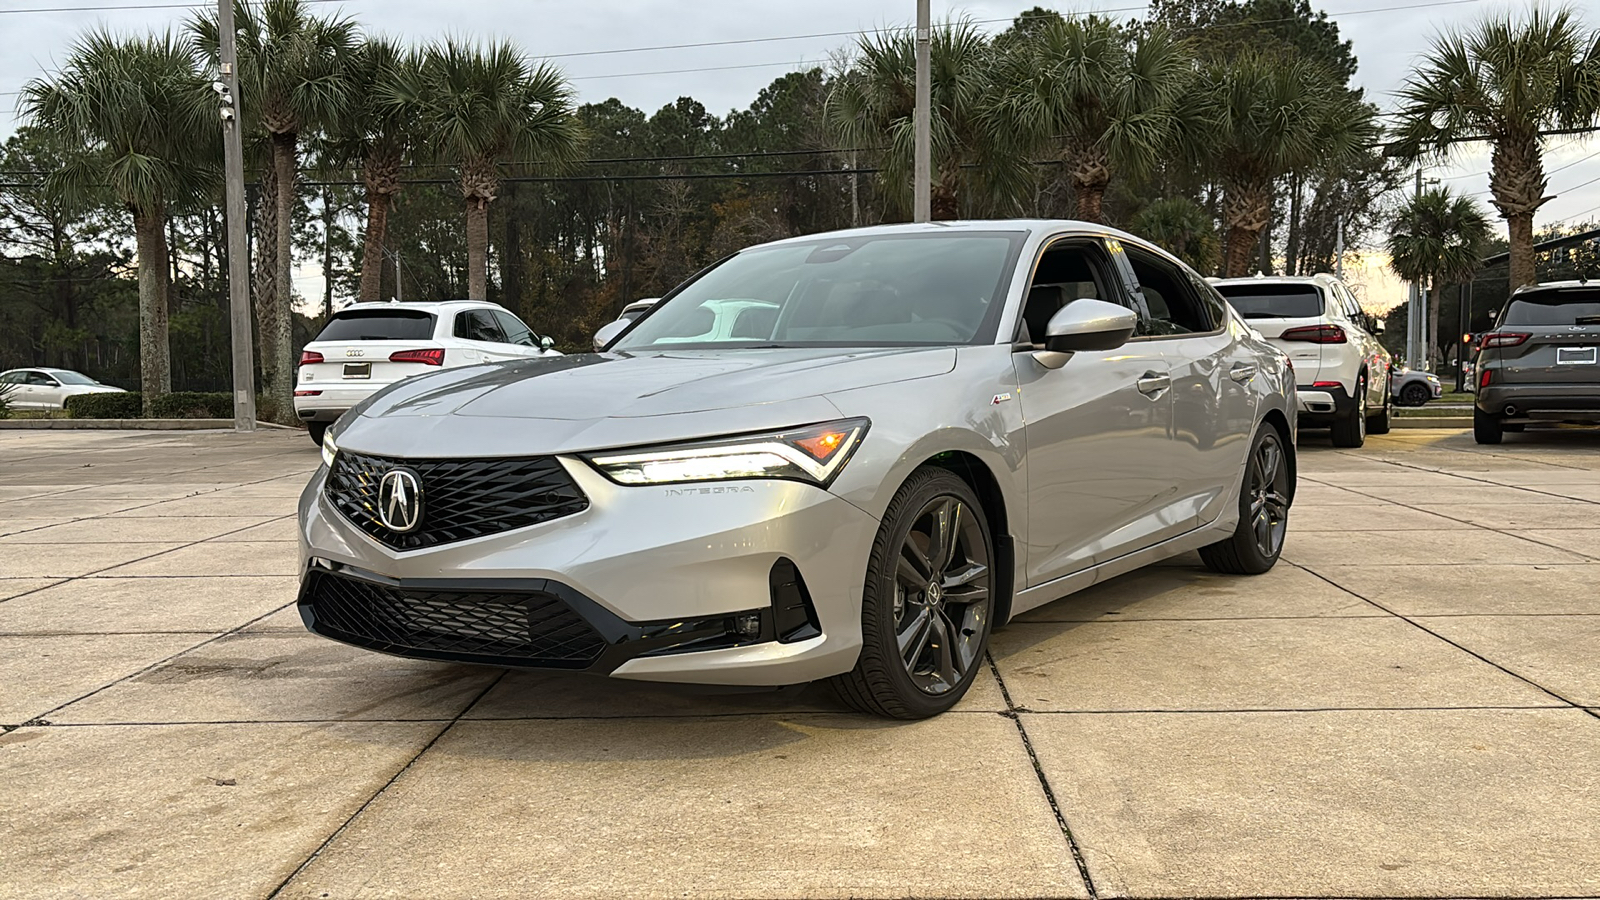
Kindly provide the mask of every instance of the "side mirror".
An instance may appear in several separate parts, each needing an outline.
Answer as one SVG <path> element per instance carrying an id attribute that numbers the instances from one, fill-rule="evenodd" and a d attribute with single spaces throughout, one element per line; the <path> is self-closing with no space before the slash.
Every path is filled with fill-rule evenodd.
<path id="1" fill-rule="evenodd" d="M 554 339 L 548 336 L 542 336 L 539 338 L 538 345 L 541 350 L 550 350 L 554 345 Z"/>
<path id="2" fill-rule="evenodd" d="M 1123 345 L 1132 335 L 1138 322 L 1134 312 L 1122 306 L 1090 298 L 1073 300 L 1055 313 L 1047 323 L 1044 341 L 1045 351 L 1034 353 L 1035 359 L 1048 368 L 1060 368 L 1074 352 L 1113 350 Z"/>
<path id="3" fill-rule="evenodd" d="M 595 352 L 602 352 L 606 346 L 612 342 L 631 323 L 623 320 L 614 320 L 601 327 L 594 335 L 594 346 Z"/>

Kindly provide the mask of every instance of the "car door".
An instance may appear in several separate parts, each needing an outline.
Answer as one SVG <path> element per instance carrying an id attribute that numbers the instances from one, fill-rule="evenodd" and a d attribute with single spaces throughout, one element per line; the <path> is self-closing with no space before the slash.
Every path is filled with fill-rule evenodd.
<path id="1" fill-rule="evenodd" d="M 1226 313 L 1225 302 L 1203 279 L 1179 262 L 1149 248 L 1129 244 L 1124 257 L 1132 270 L 1153 326 L 1149 341 L 1159 346 L 1173 378 L 1173 442 L 1168 462 L 1169 492 L 1153 515 L 1160 524 L 1149 531 L 1158 540 L 1176 536 L 1217 518 L 1240 477 L 1255 420 L 1256 396 L 1248 387 L 1257 374 L 1257 362 L 1242 342 L 1245 334 Z"/>
<path id="2" fill-rule="evenodd" d="M 506 311 L 491 311 L 497 321 L 509 347 L 513 348 L 510 352 L 517 357 L 540 357 L 544 352 L 539 343 L 539 339 L 531 330 L 515 316 Z"/>
<path id="3" fill-rule="evenodd" d="M 26 378 L 26 387 L 31 407 L 39 409 L 61 409 L 65 404 L 60 382 L 44 371 L 28 371 Z"/>
<path id="4" fill-rule="evenodd" d="M 1348 327 L 1358 340 L 1369 376 L 1368 383 L 1367 405 L 1369 409 L 1379 409 L 1385 404 L 1390 390 L 1388 377 L 1390 368 L 1389 354 L 1383 347 L 1381 341 L 1371 328 L 1371 319 L 1361 308 L 1359 302 L 1344 284 L 1336 284 L 1336 289 L 1343 301 L 1349 323 Z"/>
<path id="5" fill-rule="evenodd" d="M 1057 370 L 1044 367 L 1029 352 L 1014 353 L 1020 407 L 1025 424 L 1027 501 L 1026 574 L 1028 586 L 1042 584 L 1124 554 L 1148 543 L 1149 514 L 1163 502 L 1165 461 L 1170 454 L 1171 395 L 1166 364 L 1157 345 L 1136 340 L 1114 351 L 1079 351 Z M 1042 347 L 1045 327 L 1054 312 L 1079 298 L 1094 298 L 1134 308 L 1134 303 L 1105 243 L 1095 238 L 1069 237 L 1052 242 L 1038 255 L 1014 338 Z"/>

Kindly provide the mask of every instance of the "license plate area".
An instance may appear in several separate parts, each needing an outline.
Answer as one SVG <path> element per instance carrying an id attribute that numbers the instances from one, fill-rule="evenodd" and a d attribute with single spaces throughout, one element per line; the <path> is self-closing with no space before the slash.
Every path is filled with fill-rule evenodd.
<path id="1" fill-rule="evenodd" d="M 1591 346 L 1587 347 L 1557 347 L 1557 364 L 1562 365 L 1595 365 L 1597 361 L 1597 347 Z"/>
<path id="2" fill-rule="evenodd" d="M 371 362 L 362 362 L 360 363 L 345 363 L 343 367 L 343 377 L 347 379 L 370 379 L 371 371 Z"/>

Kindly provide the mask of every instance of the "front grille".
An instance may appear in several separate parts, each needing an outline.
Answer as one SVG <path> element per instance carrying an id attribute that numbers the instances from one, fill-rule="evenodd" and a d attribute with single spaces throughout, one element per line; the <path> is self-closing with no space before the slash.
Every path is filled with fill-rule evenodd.
<path id="1" fill-rule="evenodd" d="M 578 512 L 586 508 L 589 501 L 556 459 L 549 457 L 506 459 L 428 459 L 404 460 L 365 455 L 341 450 L 337 455 L 326 483 L 326 494 L 337 510 L 347 519 L 383 544 L 399 550 L 413 550 L 522 528 Z M 386 472 L 400 465 L 416 473 L 421 485 L 421 521 L 415 531 L 399 533 L 384 526 L 378 515 L 379 484 Z"/>
<path id="2" fill-rule="evenodd" d="M 582 669 L 592 664 L 608 646 L 603 637 L 559 597 L 543 592 L 475 592 L 405 589 L 313 571 L 299 601 L 310 608 L 313 630 L 326 636 L 378 650 L 431 657 L 555 668 Z"/>

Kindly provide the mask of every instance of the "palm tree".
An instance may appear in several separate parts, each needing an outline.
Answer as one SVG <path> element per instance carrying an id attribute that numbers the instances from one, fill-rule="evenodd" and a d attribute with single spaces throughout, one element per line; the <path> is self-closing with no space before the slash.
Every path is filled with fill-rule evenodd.
<path id="1" fill-rule="evenodd" d="M 338 120 L 329 124 L 328 156 L 339 164 L 359 166 L 364 187 L 367 212 L 359 296 L 362 303 L 380 300 L 388 216 L 394 197 L 401 191 L 401 167 L 422 135 L 418 122 L 423 110 L 402 92 L 398 97 L 394 88 L 415 79 L 422 63 L 422 54 L 404 49 L 391 39 L 370 36 L 358 46 L 349 63 L 350 102 Z"/>
<path id="2" fill-rule="evenodd" d="M 1430 188 L 1408 202 L 1398 213 L 1386 245 L 1391 269 L 1403 279 L 1430 286 L 1428 340 L 1424 341 L 1431 362 L 1438 345 L 1441 292 L 1444 286 L 1471 278 L 1480 266 L 1482 251 L 1490 236 L 1490 223 L 1475 201 L 1442 188 Z"/>
<path id="3" fill-rule="evenodd" d="M 932 170 L 931 216 L 938 220 L 953 219 L 961 215 L 963 194 L 977 194 L 977 202 L 1000 209 L 1012 208 L 1030 189 L 1032 172 L 1025 155 L 1025 134 L 993 127 L 988 110 L 992 102 L 993 53 L 984 37 L 971 22 L 959 21 L 934 28 L 930 46 L 930 151 Z M 888 147 L 883 160 L 883 180 L 894 187 L 890 195 L 905 208 L 909 205 L 914 143 L 915 39 L 910 30 L 894 30 L 860 37 L 854 65 L 836 81 L 827 102 L 827 120 L 849 147 Z M 964 169 L 974 175 L 970 185 L 964 175 Z"/>
<path id="4" fill-rule="evenodd" d="M 1119 172 L 1137 175 L 1150 171 L 1171 151 L 1182 126 L 1180 105 L 1193 72 L 1192 59 L 1174 36 L 1161 26 L 1152 26 L 1135 40 L 1109 20 L 1093 15 L 1083 18 L 1048 17 L 1002 51 L 995 81 L 996 100 L 991 127 L 1028 135 L 1038 148 L 1048 148 L 1065 163 L 1076 190 L 1078 219 L 1103 222 L 1102 199 L 1112 178 Z"/>
<path id="5" fill-rule="evenodd" d="M 393 82 L 385 94 L 391 104 L 413 104 L 422 110 L 421 127 L 433 152 L 456 167 L 465 208 L 468 255 L 468 299 L 487 299 L 488 207 L 499 194 L 503 166 L 508 163 L 565 165 L 577 159 L 582 143 L 582 131 L 574 115 L 573 92 L 558 69 L 544 63 L 535 65 L 511 43 L 501 41 L 483 49 L 451 39 L 430 48 L 413 78 Z"/>
<path id="6" fill-rule="evenodd" d="M 322 18 L 312 14 L 305 0 L 267 0 L 259 4 L 235 0 L 241 103 L 248 121 L 266 134 L 268 158 L 261 172 L 260 189 L 265 200 L 258 210 L 256 305 L 268 410 L 277 418 L 291 417 L 295 365 L 292 334 L 293 266 L 293 231 L 301 133 L 326 126 L 342 117 L 350 104 L 350 57 L 357 40 L 357 27 L 350 18 Z M 216 64 L 218 43 L 216 15 L 207 12 L 190 22 L 197 42 Z"/>
<path id="7" fill-rule="evenodd" d="M 1129 226 L 1131 231 L 1166 248 L 1200 272 L 1214 272 L 1221 257 L 1214 222 L 1204 209 L 1187 197 L 1173 196 L 1153 201 L 1134 216 Z"/>
<path id="8" fill-rule="evenodd" d="M 1469 31 L 1452 31 L 1436 39 L 1427 57 L 1402 89 L 1395 152 L 1412 160 L 1445 158 L 1459 143 L 1485 141 L 1492 145 L 1490 188 L 1494 204 L 1509 228 L 1511 288 L 1537 282 L 1532 232 L 1534 214 L 1548 199 L 1541 155 L 1542 131 L 1591 125 L 1600 109 L 1600 35 L 1586 34 L 1570 9 L 1549 10 L 1536 5 L 1522 21 L 1509 14 L 1484 20 Z"/>
<path id="9" fill-rule="evenodd" d="M 44 190 L 79 201 L 104 185 L 128 211 L 133 222 L 138 264 L 141 392 L 145 414 L 150 415 L 154 399 L 171 391 L 168 330 L 169 258 L 166 236 L 169 208 L 203 195 L 216 181 L 221 136 L 216 101 L 189 45 L 171 33 L 126 39 L 98 29 L 79 40 L 55 78 L 30 81 L 22 91 L 22 115 L 64 145 L 87 148 L 45 179 Z"/>
<path id="10" fill-rule="evenodd" d="M 1226 229 L 1222 273 L 1229 278 L 1245 275 L 1262 230 L 1270 223 L 1273 182 L 1297 169 L 1354 158 L 1375 136 L 1374 111 L 1314 63 L 1251 50 L 1207 66 L 1201 73 L 1191 103 L 1198 122 L 1204 123 L 1201 139 L 1224 191 L 1223 222 Z"/>

